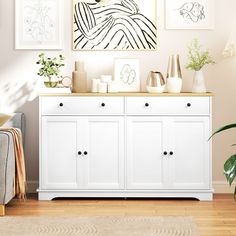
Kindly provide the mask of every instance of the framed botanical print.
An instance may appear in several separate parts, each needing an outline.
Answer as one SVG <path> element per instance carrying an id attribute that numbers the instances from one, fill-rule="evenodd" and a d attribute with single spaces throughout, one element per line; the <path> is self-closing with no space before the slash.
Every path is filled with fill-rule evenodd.
<path id="1" fill-rule="evenodd" d="M 103 0 L 99 1 L 85 0 L 73 0 L 73 49 L 76 50 L 155 50 L 157 47 L 157 37 L 156 14 L 156 0 L 150 0 L 146 1 L 142 0 Z"/>
<path id="2" fill-rule="evenodd" d="M 62 33 L 63 21 L 62 6 L 63 0 L 15 0 L 15 49 L 21 49 L 38 50 L 51 49 L 55 50 L 58 49 L 62 49 Z"/>
<path id="3" fill-rule="evenodd" d="M 165 7 L 166 19 L 166 29 L 213 29 L 214 27 L 214 19 L 215 7 L 214 9 L 215 0 L 166 0 L 165 3 L 166 3 Z"/>

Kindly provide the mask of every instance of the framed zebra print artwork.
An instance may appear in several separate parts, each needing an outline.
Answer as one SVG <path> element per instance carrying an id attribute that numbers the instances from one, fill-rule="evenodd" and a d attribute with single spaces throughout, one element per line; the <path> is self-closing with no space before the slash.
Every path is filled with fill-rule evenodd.
<path id="1" fill-rule="evenodd" d="M 15 0 L 15 49 L 32 50 L 62 50 L 62 35 L 63 19 L 62 8 L 63 0 Z"/>
<path id="2" fill-rule="evenodd" d="M 156 14 L 156 0 L 80 0 L 73 0 L 73 49 L 76 50 L 157 50 L 157 37 Z"/>

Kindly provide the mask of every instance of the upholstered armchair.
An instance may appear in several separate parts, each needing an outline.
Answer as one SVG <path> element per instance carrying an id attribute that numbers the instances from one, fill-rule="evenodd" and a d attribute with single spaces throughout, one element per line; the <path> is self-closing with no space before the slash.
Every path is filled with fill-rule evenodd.
<path id="1" fill-rule="evenodd" d="M 15 156 L 12 136 L 10 132 L 2 131 L 0 131 L 0 216 L 5 214 L 5 205 L 14 197 L 14 193 L 15 167 Z M 23 140 L 24 140 L 25 124 L 24 114 L 22 113 L 15 113 L 14 116 L 3 126 L 12 127 L 13 127 L 21 129 L 22 133 Z"/>

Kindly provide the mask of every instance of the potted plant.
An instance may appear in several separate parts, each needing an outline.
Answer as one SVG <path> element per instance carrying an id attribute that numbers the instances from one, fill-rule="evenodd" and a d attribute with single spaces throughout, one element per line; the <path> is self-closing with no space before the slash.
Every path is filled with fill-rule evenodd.
<path id="1" fill-rule="evenodd" d="M 193 83 L 192 92 L 201 93 L 202 93 L 206 92 L 206 88 L 205 84 L 204 77 L 202 70 L 203 67 L 208 64 L 215 64 L 215 62 L 210 55 L 209 50 L 202 51 L 201 49 L 202 47 L 199 42 L 198 39 L 193 39 L 193 40 L 189 46 L 188 47 L 188 62 L 185 66 L 186 69 L 190 69 L 195 71 Z"/>
<path id="2" fill-rule="evenodd" d="M 227 160 L 224 165 L 224 173 L 226 177 L 227 181 L 229 184 L 231 186 L 236 176 L 236 154 L 235 154 L 231 156 L 227 159 Z M 236 123 L 234 123 L 222 127 L 218 129 L 218 130 L 214 132 L 210 138 L 216 134 L 221 132 L 232 128 L 236 128 Z M 236 201 L 236 188 L 235 186 L 234 197 Z M 231 145 L 234 146 L 236 146 L 236 144 Z"/>
<path id="3" fill-rule="evenodd" d="M 59 78 L 60 76 L 60 68 L 64 66 L 64 57 L 61 55 L 58 56 L 60 57 L 49 58 L 51 57 L 46 57 L 44 53 L 42 53 L 38 55 L 39 59 L 36 63 L 42 66 L 39 70 L 38 75 L 41 76 L 45 77 L 47 79 L 44 81 L 44 85 L 47 87 L 56 87 L 58 83 L 58 79 L 55 80 L 55 78 Z"/>

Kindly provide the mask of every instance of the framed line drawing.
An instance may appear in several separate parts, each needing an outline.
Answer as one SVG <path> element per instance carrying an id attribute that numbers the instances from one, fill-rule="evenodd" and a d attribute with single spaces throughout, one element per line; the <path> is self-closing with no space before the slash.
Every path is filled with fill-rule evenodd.
<path id="1" fill-rule="evenodd" d="M 115 59 L 114 64 L 114 80 L 118 86 L 119 88 L 119 92 L 140 92 L 140 79 L 139 64 L 139 60 L 137 59 L 122 58 L 118 59 Z"/>
<path id="2" fill-rule="evenodd" d="M 62 6 L 63 0 L 15 0 L 15 49 L 42 50 L 62 50 L 62 33 L 63 21 Z"/>
<path id="3" fill-rule="evenodd" d="M 150 0 L 146 1 L 142 0 L 103 0 L 99 1 L 83 0 L 73 0 L 73 50 L 157 50 L 157 37 L 156 14 L 156 0 Z"/>
<path id="4" fill-rule="evenodd" d="M 166 0 L 165 10 L 166 24 L 166 29 L 214 29 L 215 7 L 215 0 Z"/>

